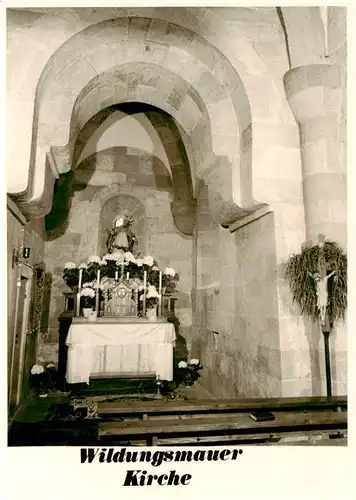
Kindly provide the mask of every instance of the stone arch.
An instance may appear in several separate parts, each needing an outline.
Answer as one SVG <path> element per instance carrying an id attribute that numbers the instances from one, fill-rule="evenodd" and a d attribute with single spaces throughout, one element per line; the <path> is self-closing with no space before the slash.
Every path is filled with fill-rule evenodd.
<path id="1" fill-rule="evenodd" d="M 140 113 L 144 113 L 156 132 L 166 153 L 169 163 L 169 172 L 171 176 L 174 193 L 174 200 L 172 203 L 172 213 L 176 226 L 180 232 L 186 235 L 192 235 L 195 226 L 194 221 L 194 216 L 196 208 L 194 179 L 195 173 L 191 171 L 190 165 L 194 168 L 194 163 L 188 156 L 185 145 L 188 141 L 183 141 L 180 130 L 171 116 L 154 107 L 148 106 L 143 107 L 140 103 L 136 103 L 134 107 L 130 102 L 129 106 L 121 105 L 116 105 L 105 108 L 91 118 L 80 131 L 74 150 L 73 169 L 79 166 L 78 160 L 89 136 L 117 111 L 119 111 L 130 114 Z M 130 148 L 131 154 L 133 153 L 132 148 Z M 136 154 L 140 154 L 139 149 Z"/>
<path id="2" fill-rule="evenodd" d="M 212 151 L 210 124 L 208 113 L 203 103 L 193 88 L 187 85 L 184 79 L 161 67 L 136 63 L 120 66 L 98 76 L 88 83 L 82 91 L 75 102 L 72 114 L 67 116 L 67 130 L 71 129 L 70 135 L 72 143 L 62 148 L 54 148 L 55 152 L 63 161 L 62 170 L 69 171 L 71 164 L 69 154 L 79 130 L 94 115 L 109 106 L 122 102 L 139 102 L 151 105 L 162 110 L 173 118 L 186 133 L 190 139 L 185 145 L 189 152 L 190 160 L 201 165 L 203 157 L 195 147 L 199 139 L 199 134 L 203 132 L 207 142 L 205 144 L 207 151 Z M 135 85 L 130 93 L 127 81 L 141 78 L 145 83 L 145 79 L 141 76 L 146 70 L 150 70 L 149 85 Z M 177 100 L 185 100 L 181 106 L 174 107 L 168 98 L 174 93 Z M 170 81 L 174 81 L 174 85 L 170 86 Z M 125 82 L 122 86 L 118 82 Z M 238 143 L 238 134 L 236 138 Z"/>
<path id="3" fill-rule="evenodd" d="M 255 49 L 252 41 L 229 20 L 225 9 L 204 7 L 180 8 L 109 8 L 91 9 L 87 8 L 73 9 L 61 9 L 41 10 L 42 15 L 31 28 L 21 32 L 21 45 L 36 55 L 32 60 L 23 55 L 21 51 L 16 51 L 16 59 L 21 61 L 21 78 L 13 77 L 9 95 L 9 105 L 16 116 L 19 111 L 23 117 L 22 123 L 10 121 L 9 128 L 22 134 L 24 143 L 22 149 L 16 148 L 16 141 L 10 138 L 8 146 L 12 160 L 22 167 L 23 175 L 8 178 L 8 191 L 25 212 L 37 217 L 49 210 L 53 181 L 58 175 L 56 160 L 45 144 L 37 144 L 37 158 L 50 157 L 45 172 L 45 163 L 36 164 L 35 175 L 29 166 L 29 148 L 36 149 L 30 145 L 30 131 L 33 117 L 38 115 L 39 105 L 48 82 L 53 78 L 53 70 L 61 66 L 63 59 L 57 58 L 58 54 L 85 52 L 85 47 L 94 41 L 95 46 L 111 45 L 114 39 L 132 40 L 146 58 L 145 48 L 148 40 L 151 47 L 158 48 L 149 54 L 155 62 L 161 55 L 164 59 L 169 51 L 169 57 L 180 59 L 177 54 L 185 54 L 188 46 L 191 54 L 197 54 L 201 65 L 211 69 L 218 80 L 232 89 L 237 73 L 241 78 L 248 97 L 248 108 L 255 122 L 242 131 L 244 164 L 248 158 L 252 169 L 253 179 L 251 179 L 251 167 L 243 169 L 242 176 L 249 175 L 255 196 L 265 199 L 266 193 L 259 181 L 265 170 L 270 167 L 270 161 L 263 153 L 267 134 L 269 144 L 277 140 L 273 131 L 269 132 L 268 124 L 283 127 L 286 122 L 294 123 L 278 78 L 272 74 L 268 65 Z M 65 29 L 49 33 L 48 28 L 48 15 L 55 16 Z M 48 36 L 48 42 L 39 52 L 37 40 Z M 62 93 L 71 94 L 70 90 L 58 84 L 57 95 Z M 180 75 L 188 66 L 184 57 L 181 61 Z M 105 33 L 100 33 L 98 29 L 104 23 L 108 23 Z M 239 86 L 231 94 L 239 100 L 240 90 Z M 43 190 L 45 174 L 47 199 L 46 201 Z M 58 99 L 53 100 L 54 115 Z M 121 26 L 117 30 L 113 29 L 116 21 Z M 255 204 L 251 196 L 243 196 L 250 199 L 250 205 Z M 40 79 L 44 84 L 38 93 Z M 238 115 L 243 117 L 245 105 Z M 265 201 L 274 203 L 269 195 Z M 261 84 L 264 89 L 263 98 L 260 91 Z M 181 33 L 174 29 L 179 26 Z M 132 52 L 132 44 L 127 52 Z M 228 61 L 228 67 L 223 61 Z"/>
<path id="4" fill-rule="evenodd" d="M 79 130 L 95 113 L 100 112 L 108 105 L 113 105 L 118 102 L 143 102 L 161 109 L 171 115 L 185 133 L 184 145 L 197 177 L 204 179 L 210 189 L 214 214 L 217 221 L 226 224 L 253 211 L 261 205 L 253 200 L 251 189 L 251 155 L 246 155 L 246 151 L 251 147 L 251 126 L 246 128 L 241 139 L 239 133 L 239 126 L 233 106 L 226 107 L 227 100 L 217 101 L 214 113 L 209 115 L 209 103 L 207 106 L 195 88 L 189 85 L 178 75 L 155 65 L 140 63 L 133 65 L 129 63 L 99 75 L 89 82 L 79 95 L 74 105 L 71 117 L 67 117 L 67 124 L 71 129 L 69 136 L 72 142 L 62 148 L 58 147 L 52 149 L 62 162 L 65 170 L 69 169 L 71 164 L 70 158 L 71 150 Z M 177 200 L 175 212 L 184 217 L 187 222 L 191 221 L 190 213 L 194 206 L 191 201 L 186 205 Z M 246 164 L 244 167 L 245 177 L 240 181 L 240 155 L 244 155 Z M 183 102 L 182 107 L 174 105 L 170 100 L 172 93 Z M 143 80 L 143 84 L 134 86 L 131 92 L 128 83 L 130 81 Z M 231 141 L 234 142 L 235 154 L 222 154 L 231 152 Z M 249 205 L 248 210 L 241 210 L 240 205 Z M 145 86 L 145 74 L 150 84 Z M 215 126 L 215 131 L 211 131 L 212 122 Z"/>
<path id="5" fill-rule="evenodd" d="M 194 123 L 193 128 L 199 136 L 205 150 L 204 142 L 211 138 L 213 149 L 203 156 L 194 146 L 194 158 L 201 171 L 198 175 L 205 176 L 215 202 L 215 217 L 220 222 L 228 222 L 239 217 L 241 207 L 247 203 L 254 208 L 259 204 L 254 201 L 251 193 L 242 193 L 240 174 L 240 148 L 243 141 L 245 150 L 251 148 L 251 115 L 249 102 L 242 81 L 227 59 L 217 50 L 192 32 L 171 23 L 165 23 L 163 34 L 158 27 L 156 40 L 142 38 L 142 25 L 147 25 L 147 19 L 126 18 L 106 21 L 82 31 L 67 41 L 52 57 L 43 71 L 37 88 L 36 153 L 34 157 L 36 182 L 31 201 L 43 210 L 47 210 L 51 207 L 44 207 L 43 196 L 46 166 L 43 161 L 50 145 L 49 156 L 51 160 L 52 171 L 59 173 L 68 170 L 68 159 L 71 155 L 72 141 L 53 147 L 53 135 L 63 136 L 63 130 L 68 134 L 67 120 L 59 114 L 52 124 L 54 94 L 57 101 L 57 110 L 68 114 L 73 103 L 89 80 L 112 68 L 119 57 L 121 63 L 126 58 L 129 64 L 149 64 L 171 74 L 170 82 L 182 78 L 185 85 L 193 87 L 201 102 L 208 117 L 204 123 Z M 207 47 L 219 63 L 219 76 L 190 51 L 192 38 L 206 53 Z M 156 96 L 156 104 L 161 108 L 167 107 L 172 94 L 181 94 L 175 85 L 168 85 L 169 96 Z M 251 172 L 251 155 L 244 154 L 244 161 L 249 164 L 244 168 L 245 176 Z M 110 43 L 110 48 L 105 45 L 105 58 L 102 53 L 97 39 Z M 148 84 L 143 86 L 134 96 L 135 101 L 140 99 L 139 93 L 147 93 Z M 128 22 L 134 37 L 119 29 Z M 179 118 L 179 111 L 172 106 L 169 110 L 175 119 Z M 168 25 L 172 36 L 165 40 Z M 77 47 L 85 47 L 78 58 Z M 187 110 L 190 104 L 186 96 L 184 104 Z M 184 131 L 191 136 L 185 123 Z M 51 190 L 50 182 L 46 187 L 47 192 Z M 99 66 L 105 60 L 106 68 Z M 244 132 L 248 140 L 242 137 Z"/>

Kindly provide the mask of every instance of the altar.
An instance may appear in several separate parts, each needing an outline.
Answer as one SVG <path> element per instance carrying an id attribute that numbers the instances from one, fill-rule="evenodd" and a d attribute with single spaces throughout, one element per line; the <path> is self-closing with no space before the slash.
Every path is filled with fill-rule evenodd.
<path id="1" fill-rule="evenodd" d="M 155 322 L 149 322 L 144 318 L 99 318 L 94 322 L 90 322 L 80 317 L 75 317 L 69 329 L 66 341 L 68 349 L 66 380 L 68 384 L 83 383 L 89 384 L 90 377 L 95 378 L 147 375 L 154 375 L 162 380 L 173 381 L 173 349 L 176 336 L 173 324 L 159 319 Z"/>
<path id="2" fill-rule="evenodd" d="M 61 370 L 68 384 L 84 383 L 89 384 L 90 378 L 130 378 L 151 376 L 168 381 L 173 381 L 173 350 L 175 339 L 175 330 L 173 324 L 168 322 L 165 316 L 174 316 L 174 294 L 179 276 L 171 266 L 161 270 L 152 256 L 132 253 L 137 239 L 131 230 L 134 220 L 131 214 L 120 211 L 114 218 L 107 242 L 108 253 L 103 256 L 93 255 L 78 266 L 72 262 L 65 263 L 63 274 L 64 281 L 72 289 L 75 296 L 72 322 L 66 335 L 64 348 L 64 335 L 61 335 Z"/>

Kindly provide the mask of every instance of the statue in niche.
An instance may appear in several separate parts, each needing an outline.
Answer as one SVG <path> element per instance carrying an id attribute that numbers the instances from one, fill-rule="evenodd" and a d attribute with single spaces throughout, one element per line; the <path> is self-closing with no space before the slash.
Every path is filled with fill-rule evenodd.
<path id="1" fill-rule="evenodd" d="M 114 219 L 113 227 L 109 234 L 107 241 L 107 248 L 110 254 L 117 250 L 121 250 L 125 252 L 129 251 L 132 252 L 135 244 L 137 241 L 136 237 L 131 230 L 133 219 L 131 216 L 121 215 Z"/>

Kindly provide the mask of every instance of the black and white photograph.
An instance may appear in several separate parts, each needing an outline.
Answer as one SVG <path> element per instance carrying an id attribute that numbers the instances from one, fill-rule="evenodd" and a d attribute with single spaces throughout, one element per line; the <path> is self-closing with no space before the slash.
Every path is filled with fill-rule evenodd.
<path id="1" fill-rule="evenodd" d="M 98 462 L 104 474 L 106 463 L 119 472 L 118 486 L 184 486 L 187 493 L 195 478 L 188 466 L 222 469 L 229 462 L 233 474 L 256 453 L 269 453 L 283 446 L 283 452 L 311 454 L 322 447 L 333 457 L 348 450 L 347 312 L 348 308 L 347 189 L 347 7 L 319 5 L 269 6 L 161 6 L 120 4 L 105 6 L 5 4 L 5 110 L 6 240 L 7 362 L 7 449 L 13 454 L 48 449 L 53 457 L 67 450 L 78 466 Z"/>

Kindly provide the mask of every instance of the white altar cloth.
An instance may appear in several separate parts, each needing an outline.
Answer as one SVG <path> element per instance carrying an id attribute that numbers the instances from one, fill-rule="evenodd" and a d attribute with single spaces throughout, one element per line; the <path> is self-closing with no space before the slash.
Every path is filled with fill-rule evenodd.
<path id="1" fill-rule="evenodd" d="M 103 374 L 113 376 L 155 373 L 162 380 L 173 380 L 173 347 L 176 336 L 173 324 L 169 323 L 115 323 L 111 324 L 86 322 L 72 324 L 67 335 L 66 344 L 68 348 L 66 380 L 69 384 L 84 382 L 89 384 L 90 375 Z"/>

